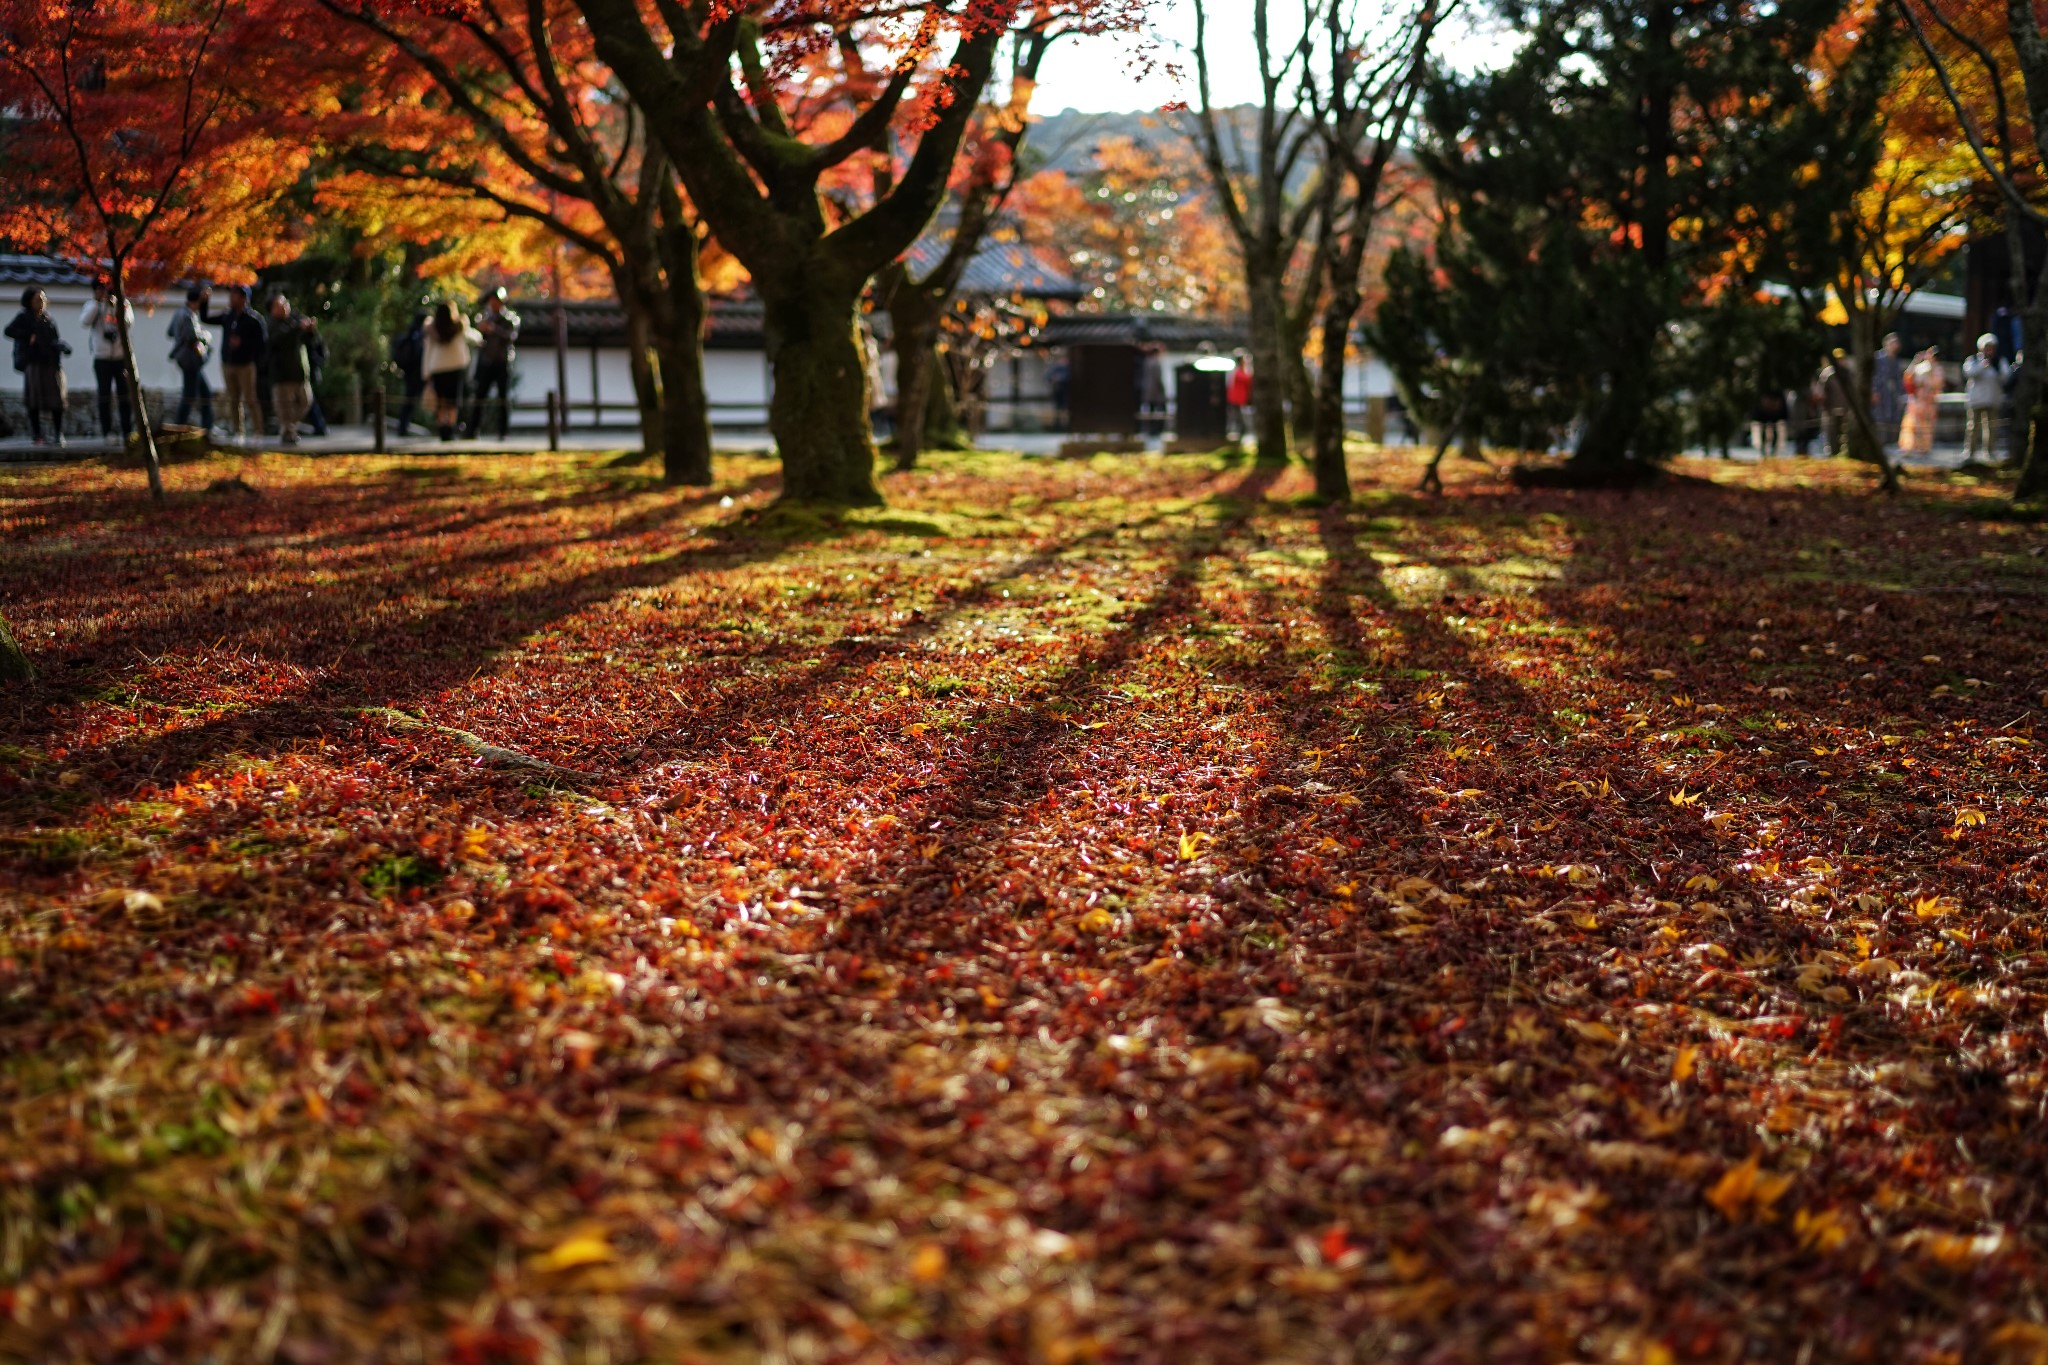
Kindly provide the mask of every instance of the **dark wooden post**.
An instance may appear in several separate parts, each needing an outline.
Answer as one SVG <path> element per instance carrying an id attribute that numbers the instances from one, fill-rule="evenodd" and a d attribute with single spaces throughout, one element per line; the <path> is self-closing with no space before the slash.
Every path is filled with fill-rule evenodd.
<path id="1" fill-rule="evenodd" d="M 371 419 L 373 426 L 373 451 L 379 454 L 386 453 L 386 416 L 387 398 L 384 386 L 380 379 L 371 392 Z"/>
<path id="2" fill-rule="evenodd" d="M 547 426 L 548 448 L 551 452 L 560 450 L 561 434 L 561 399 L 557 392 L 551 390 L 547 395 Z"/>

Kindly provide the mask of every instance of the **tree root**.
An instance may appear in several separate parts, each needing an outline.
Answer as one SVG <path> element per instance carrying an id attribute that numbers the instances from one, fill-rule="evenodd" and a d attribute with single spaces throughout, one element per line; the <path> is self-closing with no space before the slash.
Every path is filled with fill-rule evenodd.
<path id="1" fill-rule="evenodd" d="M 492 744 L 471 732 L 457 728 L 430 723 L 391 708 L 359 708 L 358 714 L 383 721 L 398 730 L 432 732 L 452 739 L 487 763 L 526 770 L 565 781 L 595 781 L 598 775 L 555 764 L 515 749 Z"/>

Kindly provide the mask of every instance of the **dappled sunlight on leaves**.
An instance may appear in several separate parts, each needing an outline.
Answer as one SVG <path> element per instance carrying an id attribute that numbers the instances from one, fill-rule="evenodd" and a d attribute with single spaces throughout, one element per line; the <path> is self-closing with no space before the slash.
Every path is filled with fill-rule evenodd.
<path id="1" fill-rule="evenodd" d="M 224 504 L 199 491 L 220 470 L 172 469 L 165 515 L 96 470 L 34 471 L 0 485 L 0 596 L 45 682 L 0 717 L 0 1241 L 0 1357 L 623 1360 L 1984 1359 L 2038 1348 L 2048 821 L 2036 729 L 2047 624 L 2040 529 L 1968 517 L 1973 491 L 1917 477 L 1897 502 L 1867 499 L 1853 470 L 1773 466 L 1629 494 L 1523 493 L 1482 481 L 1416 500 L 1411 457 L 1360 456 L 1351 510 L 1307 506 L 1307 474 L 1156 457 L 1058 461 L 948 454 L 890 482 L 891 511 L 834 518 L 775 510 L 766 460 L 722 460 L 718 488 L 687 495 L 577 456 L 435 462 L 263 458 L 239 471 L 263 496 Z"/>

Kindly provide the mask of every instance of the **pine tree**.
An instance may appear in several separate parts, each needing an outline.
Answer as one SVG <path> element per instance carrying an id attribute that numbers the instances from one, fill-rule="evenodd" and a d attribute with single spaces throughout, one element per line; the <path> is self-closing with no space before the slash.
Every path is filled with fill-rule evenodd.
<path id="1" fill-rule="evenodd" d="M 1446 212 L 1433 267 L 1411 259 L 1392 266 L 1378 328 L 1383 349 L 1421 411 L 1507 441 L 1574 423 L 1578 433 L 1566 476 L 1578 481 L 1626 481 L 1643 476 L 1684 441 L 1681 395 L 1700 381 L 1695 350 L 1742 310 L 1778 307 L 1765 292 L 1793 223 L 1854 193 L 1858 156 L 1840 157 L 1812 57 L 1842 8 L 1841 0 L 1790 0 L 1764 7 L 1738 0 L 1501 0 L 1501 15 L 1529 38 L 1514 59 L 1498 71 L 1437 77 L 1427 95 L 1420 159 L 1435 181 Z"/>

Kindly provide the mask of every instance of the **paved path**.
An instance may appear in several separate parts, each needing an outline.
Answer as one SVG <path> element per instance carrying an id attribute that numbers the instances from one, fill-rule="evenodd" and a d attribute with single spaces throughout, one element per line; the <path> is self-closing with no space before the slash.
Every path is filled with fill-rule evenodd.
<path id="1" fill-rule="evenodd" d="M 543 452 L 548 446 L 543 434 L 518 434 L 508 440 L 458 440 L 445 442 L 415 433 L 406 437 L 388 436 L 385 451 L 392 454 L 522 454 Z M 371 453 L 375 444 L 368 427 L 337 425 L 325 436 L 303 438 L 296 447 L 286 447 L 271 435 L 247 447 L 254 451 L 286 451 L 322 455 Z M 24 435 L 0 441 L 0 463 L 56 463 L 97 457 L 118 450 L 118 444 L 92 439 L 74 439 L 62 450 L 34 447 Z M 637 433 L 623 428 L 604 431 L 573 430 L 562 435 L 562 449 L 586 451 L 624 451 L 638 448 Z M 988 448 L 1052 455 L 1069 437 L 1063 433 L 990 433 L 984 443 Z M 717 433 L 714 443 L 721 452 L 757 452 L 773 450 L 773 437 L 766 431 L 730 430 Z M 1961 445 L 1940 445 L 1929 454 L 1908 456 L 1903 462 L 1911 467 L 1954 468 L 1966 462 Z M 1729 458 L 1738 462 L 1756 462 L 1760 457 L 1753 448 L 1732 447 Z M 238 449 L 232 443 L 222 442 L 222 450 Z"/>

